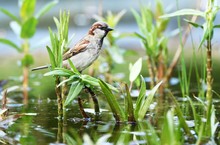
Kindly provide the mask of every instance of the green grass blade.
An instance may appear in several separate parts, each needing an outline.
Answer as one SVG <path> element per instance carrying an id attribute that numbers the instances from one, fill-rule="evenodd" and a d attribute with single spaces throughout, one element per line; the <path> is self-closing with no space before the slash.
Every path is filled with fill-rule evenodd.
<path id="1" fill-rule="evenodd" d="M 16 45 L 16 44 L 9 40 L 8 39 L 0 38 L 0 42 L 4 44 L 8 45 L 15 49 L 19 52 L 22 52 L 22 49 Z"/>
<path id="2" fill-rule="evenodd" d="M 138 120 L 143 120 L 147 111 L 149 108 L 155 94 L 159 87 L 162 83 L 162 81 L 160 82 L 153 88 L 148 96 L 145 100 L 138 113 Z"/>
<path id="3" fill-rule="evenodd" d="M 104 94 L 111 109 L 117 122 L 124 121 L 125 121 L 125 114 L 121 107 L 120 106 L 112 92 L 105 82 L 101 80 L 99 80 L 99 83 Z"/>
<path id="4" fill-rule="evenodd" d="M 72 102 L 75 97 L 77 97 L 77 96 L 81 91 L 82 90 L 84 85 L 78 81 L 74 82 L 73 82 L 70 88 L 69 94 L 68 95 L 65 101 L 64 106 L 66 106 Z"/>
<path id="5" fill-rule="evenodd" d="M 189 128 L 183 115 L 179 105 L 177 101 L 173 95 L 172 94 L 168 95 L 170 96 L 175 105 L 175 109 L 180 122 L 180 123 L 187 135 L 192 136 L 192 135 Z"/>
<path id="6" fill-rule="evenodd" d="M 50 62 L 53 69 L 56 67 L 56 64 L 54 55 L 51 50 L 50 47 L 46 46 L 48 54 L 49 54 Z"/>

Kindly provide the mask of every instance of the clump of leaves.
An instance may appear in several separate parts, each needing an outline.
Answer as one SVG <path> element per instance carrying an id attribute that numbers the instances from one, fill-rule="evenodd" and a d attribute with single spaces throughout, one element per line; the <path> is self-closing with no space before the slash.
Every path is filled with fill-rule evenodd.
<path id="1" fill-rule="evenodd" d="M 112 111 L 117 122 L 125 121 L 134 122 L 143 120 L 149 108 L 155 94 L 162 82 L 159 83 L 153 88 L 148 96 L 146 96 L 146 86 L 144 78 L 141 75 L 141 85 L 140 92 L 137 99 L 135 107 L 134 107 L 131 96 L 130 91 L 127 85 L 126 85 L 125 89 L 126 93 L 124 97 L 125 97 L 125 99 L 124 110 L 119 104 L 116 98 L 116 97 L 104 81 L 100 80 L 99 82 L 103 92 Z M 138 59 L 134 64 L 135 65 L 131 65 L 130 74 L 130 79 L 131 85 L 132 87 L 132 83 L 137 79 L 140 74 L 140 73 L 142 66 L 142 59 Z"/>
<path id="2" fill-rule="evenodd" d="M 58 68 L 58 67 L 51 71 L 43 75 L 48 76 L 57 76 L 64 77 L 68 78 L 60 82 L 57 87 L 59 87 L 66 83 L 70 85 L 71 85 L 69 92 L 64 104 L 66 106 L 70 104 L 79 94 L 84 87 L 85 86 L 89 87 L 93 89 L 93 87 L 100 87 L 99 82 L 99 80 L 95 78 L 90 76 L 91 75 L 82 74 L 78 71 L 70 60 L 69 59 L 69 63 L 71 67 L 71 70 L 63 68 Z M 112 90 L 116 91 L 118 90 L 114 87 L 108 84 L 107 86 Z"/>
<path id="3" fill-rule="evenodd" d="M 160 82 L 163 78 L 164 79 L 167 66 L 166 61 L 167 63 L 167 42 L 168 38 L 163 34 L 167 27 L 167 25 L 169 21 L 169 19 L 159 19 L 159 16 L 164 14 L 164 12 L 162 4 L 160 0 L 157 0 L 156 7 L 156 15 L 154 15 L 151 9 L 145 6 L 140 6 L 140 12 L 138 12 L 133 9 L 132 8 L 132 12 L 135 18 L 139 28 L 140 32 L 141 33 L 135 33 L 136 37 L 140 38 L 141 41 L 144 47 L 147 57 L 148 71 L 150 75 L 151 79 L 151 88 L 153 88 L 154 87 L 156 82 Z"/>

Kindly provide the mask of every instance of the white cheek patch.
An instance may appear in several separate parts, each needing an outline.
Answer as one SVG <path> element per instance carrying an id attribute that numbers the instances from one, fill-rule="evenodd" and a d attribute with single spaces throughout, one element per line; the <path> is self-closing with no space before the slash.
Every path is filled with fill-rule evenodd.
<path id="1" fill-rule="evenodd" d="M 94 32 L 95 35 L 94 36 L 98 38 L 103 38 L 104 35 L 105 37 L 105 31 L 100 29 L 95 29 Z"/>

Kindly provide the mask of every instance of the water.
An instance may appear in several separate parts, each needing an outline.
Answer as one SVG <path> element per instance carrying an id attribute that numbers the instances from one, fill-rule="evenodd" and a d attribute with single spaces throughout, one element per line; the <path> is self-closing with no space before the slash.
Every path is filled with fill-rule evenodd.
<path id="1" fill-rule="evenodd" d="M 164 115 L 160 116 L 159 113 L 155 114 L 158 107 L 164 111 L 172 107 L 166 105 L 158 106 L 156 99 L 153 104 L 155 105 L 147 114 L 145 119 L 135 124 L 132 124 L 128 122 L 116 123 L 107 103 L 103 96 L 99 96 L 99 102 L 101 109 L 105 109 L 100 113 L 99 119 L 95 120 L 95 116 L 92 112 L 93 102 L 89 99 L 88 94 L 84 94 L 80 96 L 83 98 L 85 103 L 83 105 L 91 119 L 87 120 L 83 119 L 79 111 L 78 103 L 75 101 L 70 105 L 66 108 L 67 120 L 59 120 L 57 114 L 57 104 L 56 99 L 49 99 L 51 96 L 47 96 L 41 97 L 44 99 L 37 98 L 34 96 L 30 96 L 30 98 L 36 98 L 34 99 L 30 99 L 28 105 L 23 105 L 21 101 L 23 99 L 17 99 L 17 103 L 8 103 L 10 114 L 15 114 L 30 113 L 22 116 L 13 122 L 13 124 L 9 124 L 9 126 L 5 131 L 5 135 L 1 137 L 1 141 L 11 144 L 35 144 L 44 145 L 51 144 L 51 145 L 59 143 L 73 144 L 75 141 L 75 144 L 81 144 L 83 139 L 85 143 L 89 141 L 88 136 L 91 140 L 96 141 L 100 138 L 108 138 L 101 144 L 108 143 L 113 143 L 115 144 L 121 142 L 125 144 L 146 144 L 150 137 L 152 139 L 153 132 L 150 128 L 154 126 L 154 131 L 161 132 L 161 127 L 164 123 Z M 179 102 L 183 108 L 183 112 L 187 115 L 188 126 L 194 127 L 194 122 L 192 119 L 190 108 L 187 104 L 185 99 L 179 99 Z M 195 140 L 185 139 L 184 143 L 195 143 Z M 216 99 L 215 103 L 217 111 L 219 109 L 218 105 L 220 101 Z M 202 110 L 202 106 L 198 104 L 198 111 Z M 118 100 L 123 104 L 123 98 Z M 176 123 L 178 122 L 178 118 L 176 116 Z M 218 113 L 217 114 L 218 119 L 220 119 Z M 216 140 L 216 143 L 219 143 L 219 140 Z M 56 98 L 54 96 L 51 98 Z M 171 105 L 170 103 L 167 104 Z"/>

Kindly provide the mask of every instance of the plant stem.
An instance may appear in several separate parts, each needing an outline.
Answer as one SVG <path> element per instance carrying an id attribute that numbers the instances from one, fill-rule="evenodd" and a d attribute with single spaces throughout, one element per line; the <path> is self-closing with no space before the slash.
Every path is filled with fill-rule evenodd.
<path id="1" fill-rule="evenodd" d="M 206 134 L 207 136 L 211 136 L 211 120 L 212 104 L 212 84 L 213 80 L 212 75 L 212 47 L 210 38 L 208 38 L 207 41 L 207 71 L 206 69 L 207 73 L 206 80 L 207 88 L 206 97 L 207 105 L 206 120 L 207 118 L 206 127 Z"/>
<path id="2" fill-rule="evenodd" d="M 28 80 L 29 72 L 29 68 L 26 64 L 24 67 L 23 65 L 23 94 L 24 98 L 23 99 L 23 103 L 26 104 L 28 103 Z M 29 51 L 29 44 L 27 39 L 25 39 L 23 45 L 22 44 L 24 52 L 24 56 L 28 55 Z"/>
<path id="3" fill-rule="evenodd" d="M 211 102 L 212 100 L 212 84 L 213 80 L 212 75 L 212 51 L 211 40 L 207 40 L 207 75 L 206 79 L 207 85 L 207 89 L 206 98 L 208 102 Z"/>
<path id="4" fill-rule="evenodd" d="M 60 77 L 56 77 L 55 84 L 56 86 L 55 91 L 57 96 L 58 110 L 58 117 L 60 120 L 63 116 L 63 102 L 62 98 L 61 89 L 60 87 L 56 87 L 60 84 Z"/>
<path id="5" fill-rule="evenodd" d="M 86 87 L 85 87 L 90 94 L 93 101 L 94 102 L 95 114 L 98 115 L 100 114 L 100 112 L 98 100 L 95 93 L 90 89 L 92 88 Z"/>
<path id="6" fill-rule="evenodd" d="M 88 118 L 86 119 L 90 118 L 86 113 L 83 108 L 82 102 L 81 98 L 78 98 L 78 103 L 81 115 L 84 117 L 82 118 Z"/>
<path id="7" fill-rule="evenodd" d="M 165 76 L 164 80 L 165 82 L 169 81 L 172 75 L 173 71 L 177 64 L 182 53 L 182 48 L 184 47 L 181 47 L 185 44 L 190 32 L 192 28 L 192 25 L 189 25 L 187 30 L 184 34 L 182 38 L 182 42 L 178 47 L 176 52 L 170 65 L 168 69 L 167 70 L 166 76 Z M 191 22 L 195 22 L 197 18 L 197 16 L 193 16 L 191 20 Z"/>
<path id="8" fill-rule="evenodd" d="M 154 82 L 155 78 L 155 75 L 153 67 L 152 59 L 148 56 L 147 61 L 149 74 L 151 79 L 150 86 L 152 89 L 155 85 L 155 80 Z"/>

